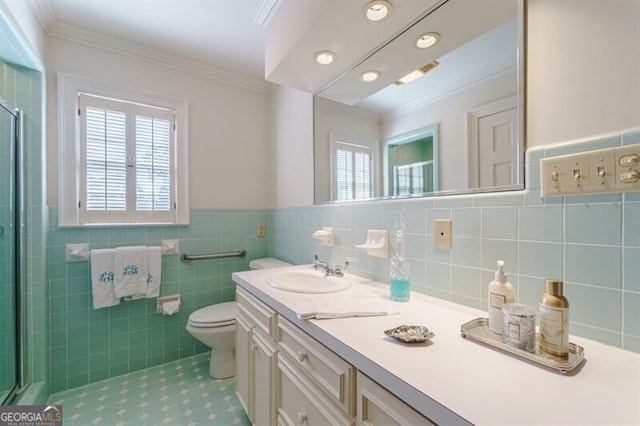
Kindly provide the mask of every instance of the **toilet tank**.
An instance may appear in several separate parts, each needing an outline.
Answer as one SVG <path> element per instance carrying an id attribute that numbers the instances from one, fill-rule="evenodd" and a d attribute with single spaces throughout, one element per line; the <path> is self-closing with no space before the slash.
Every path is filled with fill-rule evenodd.
<path id="1" fill-rule="evenodd" d="M 274 258 L 261 258 L 250 261 L 249 266 L 251 270 L 267 269 L 283 267 L 292 266 L 290 263 Z"/>

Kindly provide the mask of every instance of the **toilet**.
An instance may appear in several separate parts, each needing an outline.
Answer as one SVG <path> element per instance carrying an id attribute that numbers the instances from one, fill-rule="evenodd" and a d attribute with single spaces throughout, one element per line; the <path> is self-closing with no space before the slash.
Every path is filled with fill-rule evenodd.
<path id="1" fill-rule="evenodd" d="M 209 372 L 210 376 L 217 379 L 233 377 L 235 373 L 235 319 L 237 311 L 236 301 L 210 305 L 197 310 L 190 314 L 186 328 L 188 332 L 198 340 L 211 348 Z M 266 269 L 291 266 L 291 264 L 275 258 L 262 258 L 253 260 L 249 264 L 250 270 Z"/>

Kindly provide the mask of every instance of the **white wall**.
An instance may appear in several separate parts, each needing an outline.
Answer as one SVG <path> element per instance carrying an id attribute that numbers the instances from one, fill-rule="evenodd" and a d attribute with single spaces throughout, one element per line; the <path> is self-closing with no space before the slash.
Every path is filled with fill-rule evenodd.
<path id="1" fill-rule="evenodd" d="M 531 147 L 591 136 L 640 125 L 640 0 L 529 0 L 529 15 L 527 116 L 528 120 L 527 145 Z"/>
<path id="2" fill-rule="evenodd" d="M 269 153 L 268 120 L 268 95 L 195 75 L 56 38 L 48 37 L 46 53 L 47 85 L 47 115 L 50 119 L 47 131 L 48 187 L 48 205 L 57 205 L 57 112 L 56 73 L 60 71 L 144 91 L 168 95 L 187 100 L 189 104 L 190 196 L 191 208 L 266 208 L 272 205 Z"/>
<path id="3" fill-rule="evenodd" d="M 640 24 L 640 0 L 528 0 L 527 99 L 527 130 L 526 143 L 528 148 L 606 133 L 617 129 L 640 127 Z M 285 191 L 313 193 L 313 179 L 302 176 L 287 181 Z M 310 153 L 313 149 L 311 130 L 299 133 L 308 135 L 307 141 L 295 140 L 300 144 L 304 144 Z M 285 106 L 287 111 L 312 107 L 307 101 Z M 288 140 L 278 139 L 277 144 L 288 144 Z M 277 117 L 284 112 L 276 111 Z"/>
<path id="4" fill-rule="evenodd" d="M 272 207 L 304 206 L 313 204 L 313 147 L 312 140 L 313 136 L 312 95 L 298 90 L 284 87 L 279 87 L 270 94 L 271 128 L 271 136 L 274 146 L 272 160 L 274 188 L 274 203 Z"/>
<path id="5" fill-rule="evenodd" d="M 467 113 L 478 107 L 517 94 L 513 91 L 516 86 L 516 72 L 512 71 L 505 74 L 499 78 L 495 78 L 473 86 L 466 90 L 384 122 L 382 127 L 383 141 L 435 124 L 439 124 L 439 185 L 438 189 L 447 191 L 466 189 L 470 185 L 467 171 L 468 157 L 468 141 L 466 133 L 467 119 Z"/>

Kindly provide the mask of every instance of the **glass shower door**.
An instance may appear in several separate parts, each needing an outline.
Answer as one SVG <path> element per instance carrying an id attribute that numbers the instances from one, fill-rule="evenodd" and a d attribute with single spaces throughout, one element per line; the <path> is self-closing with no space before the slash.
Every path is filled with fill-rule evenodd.
<path id="1" fill-rule="evenodd" d="M 0 99 L 0 404 L 10 401 L 18 384 L 18 373 L 17 350 L 18 339 L 17 328 L 17 291 L 18 287 L 17 264 L 16 193 L 16 156 L 17 114 Z"/>

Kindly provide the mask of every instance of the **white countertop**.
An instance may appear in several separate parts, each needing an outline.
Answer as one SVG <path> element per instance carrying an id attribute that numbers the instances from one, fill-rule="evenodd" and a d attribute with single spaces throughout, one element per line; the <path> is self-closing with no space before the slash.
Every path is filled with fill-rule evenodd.
<path id="1" fill-rule="evenodd" d="M 585 362 L 566 375 L 528 362 L 460 336 L 460 325 L 473 319 L 487 316 L 485 312 L 412 292 L 409 303 L 388 302 L 400 313 L 396 315 L 307 321 L 298 319 L 295 312 L 296 300 L 312 297 L 327 300 L 338 297 L 378 297 L 388 301 L 388 285 L 372 282 L 355 284 L 343 292 L 326 294 L 299 294 L 276 289 L 267 284 L 266 279 L 276 270 L 261 270 L 233 273 L 234 281 L 342 357 L 361 371 L 384 386 L 418 411 L 440 424 L 574 424 L 640 425 L 640 355 L 593 341 L 572 336 L 570 340 L 584 348 Z M 404 344 L 387 337 L 382 331 L 402 324 L 426 326 L 436 334 L 431 344 Z"/>

